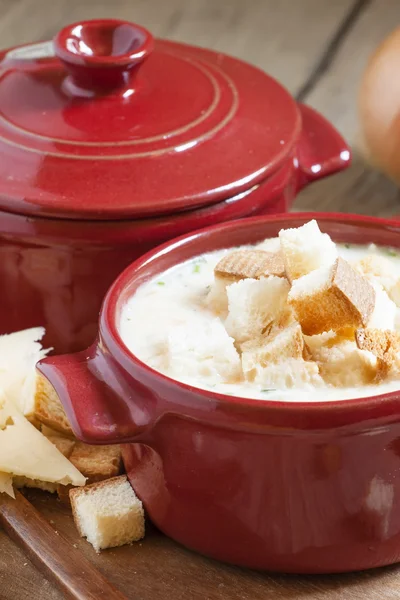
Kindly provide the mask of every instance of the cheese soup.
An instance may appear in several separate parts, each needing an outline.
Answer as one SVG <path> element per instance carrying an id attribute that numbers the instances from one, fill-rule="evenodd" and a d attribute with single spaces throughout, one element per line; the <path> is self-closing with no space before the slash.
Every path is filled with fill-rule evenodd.
<path id="1" fill-rule="evenodd" d="M 400 251 L 371 245 L 335 244 L 312 222 L 297 230 L 288 230 L 277 238 L 267 240 L 255 246 L 211 252 L 176 266 L 144 284 L 127 302 L 120 317 L 119 331 L 123 341 L 130 351 L 150 367 L 174 379 L 192 386 L 228 395 L 265 400 L 304 402 L 340 400 L 386 393 L 400 389 L 400 374 L 397 358 L 397 333 L 400 329 Z M 390 336 L 392 353 L 381 345 L 374 345 L 377 335 Z M 279 273 L 278 258 L 284 266 Z M 302 246 L 302 235 L 306 241 Z"/>

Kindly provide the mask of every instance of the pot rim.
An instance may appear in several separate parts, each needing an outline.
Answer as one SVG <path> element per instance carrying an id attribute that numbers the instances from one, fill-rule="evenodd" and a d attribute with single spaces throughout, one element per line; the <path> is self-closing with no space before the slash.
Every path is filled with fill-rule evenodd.
<path id="1" fill-rule="evenodd" d="M 123 223 L 147 224 L 153 222 L 161 222 L 173 218 L 179 218 L 189 214 L 206 213 L 206 211 L 211 213 L 218 208 L 230 203 L 242 200 L 254 191 L 271 181 L 280 171 L 290 163 L 290 156 L 287 161 L 283 161 L 273 173 L 268 173 L 266 177 L 255 183 L 250 184 L 248 187 L 241 191 L 220 199 L 212 204 L 201 204 L 183 209 L 151 215 L 151 214 L 139 217 L 122 215 L 118 218 L 112 217 L 100 218 L 73 217 L 67 218 L 56 213 L 50 214 L 38 212 L 34 214 L 29 214 L 21 210 L 0 206 L 0 213 L 32 220 L 37 220 L 40 222 L 58 222 L 66 225 L 71 223 L 72 227 L 81 224 L 89 226 L 94 224 L 107 225 L 117 225 Z M 0 192 L 0 201 L 7 195 Z"/>
<path id="2" fill-rule="evenodd" d="M 100 220 L 78 220 L 38 215 L 28 217 L 22 214 L 0 210 L 0 215 L 8 235 L 22 235 L 27 239 L 40 237 L 44 240 L 54 240 L 69 244 L 73 243 L 111 245 L 119 247 L 140 239 L 140 243 L 153 247 L 157 244 L 166 243 L 174 238 L 202 228 L 206 228 L 210 222 L 223 223 L 245 218 L 251 214 L 257 214 L 261 211 L 272 211 L 278 199 L 297 177 L 294 167 L 287 164 L 273 176 L 244 192 L 213 205 L 188 210 L 160 217 L 148 217 L 140 219 Z M 293 197 L 289 196 L 286 203 L 289 209 L 297 194 L 295 191 Z M 280 177 L 283 183 L 278 183 Z M 267 188 L 271 185 L 272 191 Z M 277 194 L 275 188 L 280 190 Z"/>
<path id="3" fill-rule="evenodd" d="M 289 226 L 294 222 L 316 220 L 320 223 L 336 223 L 340 225 L 354 225 L 361 228 L 373 227 L 383 230 L 387 229 L 399 234 L 399 248 L 400 246 L 400 219 L 395 220 L 354 214 L 338 213 L 301 212 L 252 217 L 208 227 L 176 238 L 157 247 L 129 265 L 116 280 L 108 291 L 100 313 L 100 340 L 104 342 L 114 359 L 121 365 L 133 364 L 136 371 L 142 371 L 148 378 L 152 378 L 160 384 L 167 384 L 170 388 L 174 386 L 189 394 L 195 393 L 198 399 L 205 402 L 212 400 L 215 404 L 223 406 L 224 410 L 255 409 L 259 411 L 299 415 L 305 411 L 310 418 L 323 412 L 340 418 L 362 411 L 365 418 L 375 417 L 377 408 L 381 417 L 391 415 L 400 410 L 400 390 L 366 397 L 340 400 L 305 402 L 263 400 L 217 393 L 211 390 L 194 387 L 159 372 L 140 360 L 124 343 L 118 331 L 117 320 L 120 307 L 119 298 L 131 283 L 141 278 L 141 284 L 146 280 L 144 276 L 149 266 L 156 260 L 180 248 L 192 246 L 195 241 L 209 237 L 214 240 L 218 234 L 232 230 L 243 230 L 250 229 L 256 224 L 272 224 Z M 207 251 L 213 251 L 213 246 Z"/>

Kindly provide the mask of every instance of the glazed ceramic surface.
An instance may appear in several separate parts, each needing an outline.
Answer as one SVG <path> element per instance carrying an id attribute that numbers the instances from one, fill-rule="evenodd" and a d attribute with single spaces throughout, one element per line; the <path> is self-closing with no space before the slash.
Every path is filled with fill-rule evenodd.
<path id="1" fill-rule="evenodd" d="M 209 390 L 201 390 L 173 380 L 149 368 L 128 351 L 118 334 L 117 325 L 122 307 L 140 285 L 175 264 L 208 251 L 257 242 L 277 235 L 280 229 L 300 226 L 314 217 L 335 242 L 369 243 L 400 248 L 400 222 L 347 215 L 327 215 L 307 213 L 250 219 L 214 227 L 174 241 L 151 252 L 129 267 L 118 279 L 108 293 L 101 312 L 98 342 L 85 352 L 46 359 L 37 366 L 54 386 L 63 403 L 76 435 L 88 443 L 124 443 L 124 459 L 128 474 L 151 519 L 163 532 L 189 547 L 218 559 L 253 568 L 302 573 L 350 571 L 394 563 L 400 561 L 400 482 L 396 474 L 400 466 L 400 395 L 396 392 L 383 396 L 334 402 L 298 403 L 254 400 L 216 394 Z"/>
<path id="2" fill-rule="evenodd" d="M 107 287 L 128 263 L 157 244 L 201 226 L 251 215 L 286 211 L 300 187 L 348 166 L 351 152 L 339 134 L 315 111 L 296 102 L 277 82 L 254 67 L 221 54 L 176 43 L 154 40 L 149 32 L 133 24 L 109 19 L 72 24 L 61 31 L 52 42 L 43 42 L 11 49 L 0 54 L 0 285 L 4 291 L 0 299 L 0 334 L 35 325 L 44 325 L 48 332 L 46 342 L 60 352 L 83 348 L 92 341 L 101 300 Z"/>

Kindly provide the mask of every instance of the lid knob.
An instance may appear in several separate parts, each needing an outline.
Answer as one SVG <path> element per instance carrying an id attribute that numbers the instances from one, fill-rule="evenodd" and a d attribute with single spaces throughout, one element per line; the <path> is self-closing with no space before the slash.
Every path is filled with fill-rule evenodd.
<path id="1" fill-rule="evenodd" d="M 130 86 L 134 74 L 153 48 L 153 37 L 147 30 L 135 24 L 121 20 L 105 19 L 84 21 L 66 26 L 56 36 L 54 40 L 55 51 L 58 57 L 65 65 L 71 76 L 70 82 L 76 91 L 91 92 L 103 94 L 119 88 L 126 88 Z"/>

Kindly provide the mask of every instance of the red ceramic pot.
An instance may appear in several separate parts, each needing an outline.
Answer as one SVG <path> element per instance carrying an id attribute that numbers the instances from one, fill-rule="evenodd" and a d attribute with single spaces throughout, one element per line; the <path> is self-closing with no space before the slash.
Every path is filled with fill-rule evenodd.
<path id="1" fill-rule="evenodd" d="M 243 220 L 210 228 L 160 247 L 134 263 L 119 277 L 108 292 L 101 312 L 98 342 L 85 352 L 45 359 L 38 366 L 39 371 L 52 383 L 60 397 L 77 437 L 89 443 L 124 443 L 124 460 L 128 475 L 150 518 L 164 533 L 188 547 L 220 560 L 258 569 L 303 573 L 325 573 L 365 569 L 400 561 L 400 480 L 396 475 L 400 467 L 400 392 L 384 396 L 334 402 L 302 403 L 263 401 L 220 395 L 175 381 L 151 369 L 129 352 L 119 336 L 117 325 L 122 306 L 143 282 L 174 265 L 204 252 L 242 244 L 254 243 L 277 234 L 282 227 L 297 227 L 312 218 L 318 218 L 321 228 L 339 242 L 384 244 L 400 248 L 400 222 L 348 215 L 296 214 Z"/>
<path id="2" fill-rule="evenodd" d="M 219 53 L 175 43 L 153 39 L 149 32 L 133 24 L 110 19 L 72 24 L 61 31 L 52 42 L 27 45 L 0 53 L 0 288 L 0 334 L 32 326 L 45 325 L 47 332 L 45 343 L 60 352 L 82 349 L 93 341 L 100 304 L 109 285 L 132 260 L 159 243 L 202 226 L 251 215 L 287 211 L 300 187 L 348 166 L 351 155 L 345 142 L 326 120 L 308 107 L 297 105 L 291 96 L 273 79 L 252 66 Z"/>

